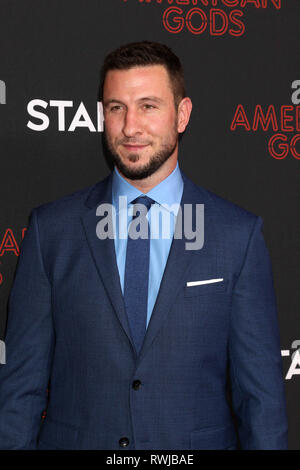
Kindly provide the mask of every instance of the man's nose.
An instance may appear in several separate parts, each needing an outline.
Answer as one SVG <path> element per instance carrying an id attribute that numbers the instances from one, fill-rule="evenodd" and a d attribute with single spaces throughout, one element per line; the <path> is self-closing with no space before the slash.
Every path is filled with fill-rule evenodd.
<path id="1" fill-rule="evenodd" d="M 141 124 L 141 119 L 138 115 L 137 111 L 128 109 L 127 110 L 124 121 L 123 132 L 125 136 L 129 137 L 133 136 L 136 134 L 141 132 L 142 122 Z"/>

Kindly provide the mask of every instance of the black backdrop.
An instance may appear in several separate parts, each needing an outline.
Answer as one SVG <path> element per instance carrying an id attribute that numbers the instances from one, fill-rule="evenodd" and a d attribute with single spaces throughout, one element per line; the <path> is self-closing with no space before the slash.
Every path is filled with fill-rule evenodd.
<path id="1" fill-rule="evenodd" d="M 4 334 L 8 298 L 21 244 L 31 208 L 92 184 L 106 176 L 110 170 L 102 152 L 101 118 L 97 124 L 97 107 L 100 65 L 107 52 L 124 43 L 144 39 L 161 41 L 172 47 L 182 60 L 185 70 L 187 89 L 194 105 L 190 124 L 180 145 L 179 165 L 192 180 L 256 214 L 263 216 L 265 238 L 271 255 L 278 306 L 283 361 L 288 407 L 291 449 L 300 449 L 297 426 L 299 422 L 300 360 L 297 349 L 300 345 L 299 235 L 300 109 L 299 32 L 300 0 L 5 0 L 0 0 L 0 143 L 1 154 L 0 277 L 1 339 Z"/>

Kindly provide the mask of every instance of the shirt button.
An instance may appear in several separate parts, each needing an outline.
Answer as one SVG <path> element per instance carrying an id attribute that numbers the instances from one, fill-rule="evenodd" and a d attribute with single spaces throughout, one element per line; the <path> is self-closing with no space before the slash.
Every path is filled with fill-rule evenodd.
<path id="1" fill-rule="evenodd" d="M 132 384 L 132 388 L 135 390 L 139 390 L 141 386 L 141 381 L 139 380 L 134 380 Z"/>
<path id="2" fill-rule="evenodd" d="M 121 447 L 127 447 L 129 444 L 129 439 L 126 437 L 122 437 L 119 441 L 120 448 Z"/>

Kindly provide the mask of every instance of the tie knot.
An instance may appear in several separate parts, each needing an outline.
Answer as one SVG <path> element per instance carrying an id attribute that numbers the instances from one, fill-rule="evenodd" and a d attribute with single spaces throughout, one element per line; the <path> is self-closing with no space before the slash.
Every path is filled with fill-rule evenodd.
<path id="1" fill-rule="evenodd" d="M 151 205 L 155 203 L 155 201 L 147 196 L 140 196 L 138 197 L 132 201 L 132 204 L 143 204 L 147 209 L 147 213 L 151 206 Z"/>

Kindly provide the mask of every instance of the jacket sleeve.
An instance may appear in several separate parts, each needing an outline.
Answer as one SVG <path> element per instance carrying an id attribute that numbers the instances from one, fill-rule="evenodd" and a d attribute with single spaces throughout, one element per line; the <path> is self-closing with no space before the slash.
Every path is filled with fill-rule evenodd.
<path id="1" fill-rule="evenodd" d="M 0 366 L 0 449 L 36 449 L 38 433 L 40 428 L 42 412 L 46 408 L 47 400 L 47 393 L 54 343 L 54 334 L 51 309 L 51 287 L 44 268 L 39 237 L 37 214 L 37 209 L 32 210 L 29 226 L 22 243 L 14 281 L 9 300 L 7 327 L 5 342 L 6 346 L 6 364 Z"/>
<path id="2" fill-rule="evenodd" d="M 243 449 L 287 449 L 287 426 L 286 407 L 277 313 L 270 258 L 261 232 L 262 224 L 262 217 L 257 217 L 249 240 L 247 249 L 233 293 L 229 347 L 229 356 L 233 406 L 238 422 L 238 430 L 241 443 Z"/>

